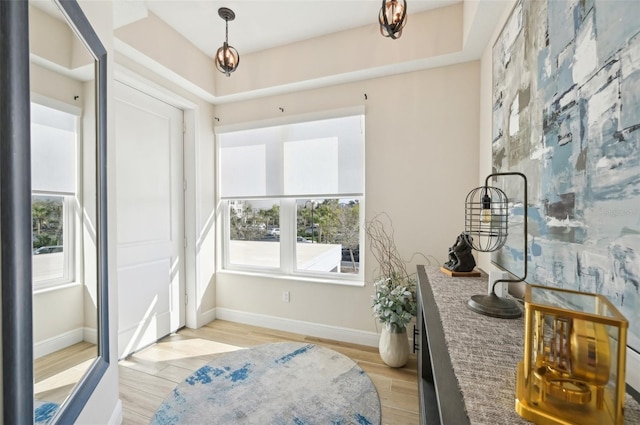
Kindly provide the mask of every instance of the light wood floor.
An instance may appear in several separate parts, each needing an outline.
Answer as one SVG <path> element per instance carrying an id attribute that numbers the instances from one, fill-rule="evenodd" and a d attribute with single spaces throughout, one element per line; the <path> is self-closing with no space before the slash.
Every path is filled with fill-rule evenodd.
<path id="1" fill-rule="evenodd" d="M 41 401 L 54 402 L 60 404 L 64 402 L 72 390 L 89 368 L 97 355 L 97 346 L 87 342 L 81 342 L 71 346 L 39 358 L 34 361 L 34 385 L 35 399 Z"/>
<path id="2" fill-rule="evenodd" d="M 123 406 L 123 425 L 149 424 L 151 418 L 161 403 L 176 385 L 197 369 L 226 352 L 271 342 L 286 341 L 298 341 L 314 343 L 337 351 L 351 358 L 366 372 L 373 382 L 378 392 L 382 407 L 382 423 L 389 425 L 418 425 L 417 361 L 414 353 L 404 368 L 395 369 L 387 367 L 380 359 L 377 348 L 316 338 L 263 328 L 216 320 L 197 330 L 184 329 L 119 362 L 120 382 L 120 396 Z"/>

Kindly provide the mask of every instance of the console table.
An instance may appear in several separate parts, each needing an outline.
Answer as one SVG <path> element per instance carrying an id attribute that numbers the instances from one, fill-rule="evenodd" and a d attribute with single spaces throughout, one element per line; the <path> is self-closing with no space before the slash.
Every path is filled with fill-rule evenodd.
<path id="1" fill-rule="evenodd" d="M 517 363 L 523 359 L 524 319 L 498 319 L 477 314 L 467 308 L 466 303 L 471 295 L 487 293 L 487 277 L 451 277 L 442 273 L 437 266 L 418 266 L 418 311 L 416 324 L 420 339 L 418 358 L 420 417 L 420 424 L 443 424 L 447 425 L 482 424 L 492 425 L 505 424 L 530 424 L 515 412 L 515 392 Z M 628 395 L 625 407 L 625 424 L 640 424 L 640 404 Z"/>

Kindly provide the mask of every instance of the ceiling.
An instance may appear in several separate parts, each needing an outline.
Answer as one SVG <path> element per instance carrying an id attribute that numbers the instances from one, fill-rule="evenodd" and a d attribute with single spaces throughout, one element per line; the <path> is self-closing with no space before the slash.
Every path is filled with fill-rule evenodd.
<path id="1" fill-rule="evenodd" d="M 227 7 L 235 11 L 236 19 L 229 22 L 229 44 L 236 48 L 241 55 L 268 49 L 377 22 L 381 1 L 377 0 L 247 0 L 224 1 L 169 0 L 122 0 L 114 2 L 114 22 L 117 27 L 126 24 L 150 11 L 186 38 L 199 49 L 213 58 L 217 49 L 221 46 L 225 36 L 225 21 L 217 15 L 219 7 Z M 461 0 L 407 0 L 407 12 L 412 14 L 461 2 Z"/>

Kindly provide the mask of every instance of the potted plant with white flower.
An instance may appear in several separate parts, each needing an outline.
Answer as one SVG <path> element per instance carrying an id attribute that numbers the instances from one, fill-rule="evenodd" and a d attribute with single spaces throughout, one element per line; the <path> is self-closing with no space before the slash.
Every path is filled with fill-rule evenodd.
<path id="1" fill-rule="evenodd" d="M 367 224 L 366 229 L 371 252 L 378 264 L 374 286 L 375 291 L 372 300 L 373 315 L 383 324 L 379 344 L 379 349 L 382 360 L 391 367 L 401 367 L 405 365 L 409 356 L 409 342 L 407 336 L 407 326 L 416 314 L 417 306 L 416 279 L 407 272 L 406 262 L 401 257 L 396 247 L 394 239 L 394 230 L 388 215 L 382 214 L 377 216 Z"/>
<path id="2" fill-rule="evenodd" d="M 416 284 L 414 279 L 410 277 L 402 277 L 395 274 L 393 276 L 380 279 L 374 282 L 375 293 L 372 297 L 373 301 L 372 304 L 374 316 L 389 329 L 392 333 L 400 333 L 404 331 L 409 323 L 416 314 L 417 307 L 416 290 Z"/>

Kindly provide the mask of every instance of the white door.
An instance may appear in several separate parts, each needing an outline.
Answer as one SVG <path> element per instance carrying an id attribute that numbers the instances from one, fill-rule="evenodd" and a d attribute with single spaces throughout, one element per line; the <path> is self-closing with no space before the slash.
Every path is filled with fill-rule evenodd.
<path id="1" fill-rule="evenodd" d="M 185 322 L 184 296 L 185 290 L 184 268 L 183 173 L 183 111 L 121 83 L 115 82 L 116 169 L 117 233 L 119 353 L 120 358 L 152 343 L 183 326 Z"/>

